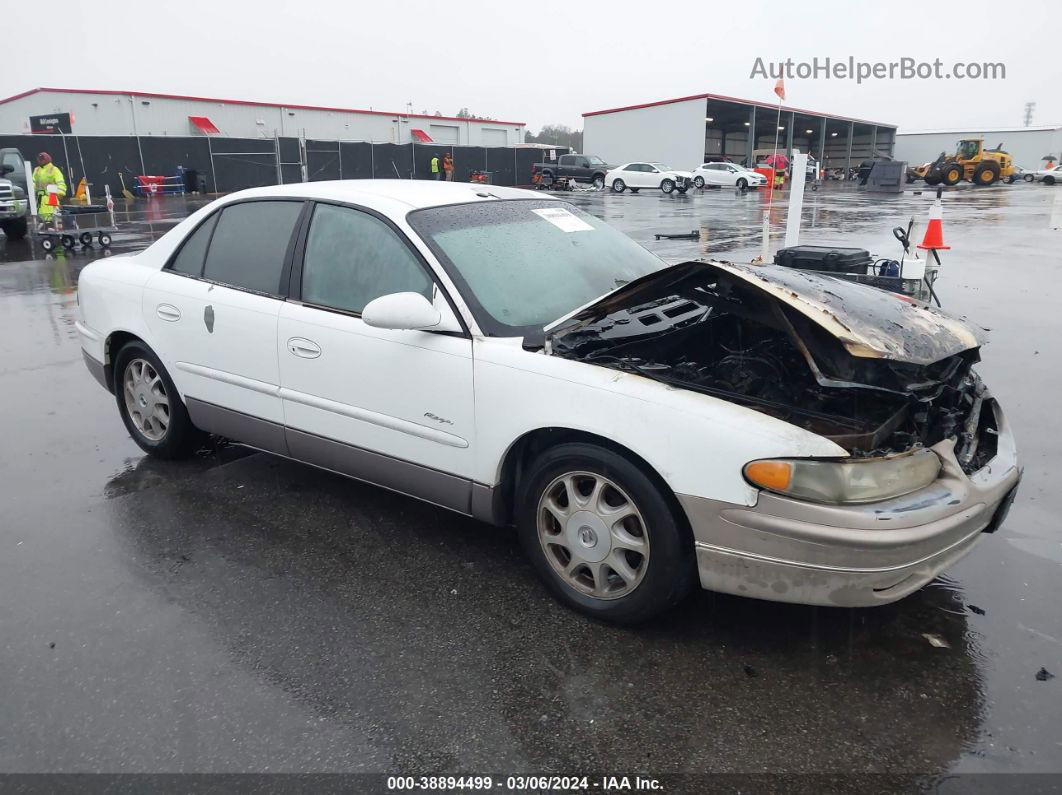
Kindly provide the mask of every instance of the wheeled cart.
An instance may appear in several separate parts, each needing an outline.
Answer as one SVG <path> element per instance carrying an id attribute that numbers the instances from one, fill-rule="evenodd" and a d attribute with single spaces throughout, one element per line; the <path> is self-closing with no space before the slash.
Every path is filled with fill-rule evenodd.
<path id="1" fill-rule="evenodd" d="M 67 205 L 57 208 L 49 225 L 34 230 L 34 236 L 39 239 L 41 246 L 45 252 L 51 252 L 60 246 L 72 251 L 79 244 L 86 248 L 91 247 L 94 242 L 104 249 L 109 248 L 112 242 L 112 235 L 117 232 L 111 201 L 108 192 L 108 205 Z M 83 218 L 90 223 L 83 224 L 79 218 Z"/>

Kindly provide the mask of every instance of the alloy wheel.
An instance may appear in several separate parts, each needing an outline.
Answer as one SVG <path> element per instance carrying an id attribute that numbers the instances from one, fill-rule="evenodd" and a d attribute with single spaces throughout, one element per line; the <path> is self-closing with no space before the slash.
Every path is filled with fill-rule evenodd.
<path id="1" fill-rule="evenodd" d="M 645 521 L 637 505 L 615 482 L 597 473 L 578 471 L 563 474 L 552 481 L 540 497 L 536 519 L 539 542 L 550 565 L 568 586 L 581 593 L 600 599 L 611 600 L 629 595 L 643 580 L 648 566 L 650 543 Z"/>
<path id="2" fill-rule="evenodd" d="M 135 428 L 147 439 L 154 442 L 160 441 L 165 437 L 170 421 L 170 405 L 164 384 L 161 377 L 150 362 L 142 358 L 132 359 L 126 368 L 123 380 L 123 392 L 126 410 Z"/>

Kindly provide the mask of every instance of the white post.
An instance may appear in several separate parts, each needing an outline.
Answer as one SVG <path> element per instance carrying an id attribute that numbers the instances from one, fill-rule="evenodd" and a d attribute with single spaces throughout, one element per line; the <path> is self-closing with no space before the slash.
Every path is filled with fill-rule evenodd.
<path id="1" fill-rule="evenodd" d="M 784 245 L 788 247 L 797 245 L 799 240 L 802 208 L 808 156 L 802 153 L 794 153 L 791 159 L 791 179 Z"/>
<path id="2" fill-rule="evenodd" d="M 1053 230 L 1057 230 L 1062 229 L 1062 192 L 1056 191 L 1054 197 L 1050 225 Z"/>
<path id="3" fill-rule="evenodd" d="M 30 204 L 30 208 L 32 217 L 36 218 L 38 214 L 38 202 L 35 187 L 32 176 L 32 169 L 30 161 L 24 161 L 24 165 L 27 189 L 27 198 Z"/>
<path id="4" fill-rule="evenodd" d="M 762 224 L 762 240 L 761 247 L 760 262 L 764 264 L 768 262 L 769 252 L 770 224 L 769 210 L 763 213 Z"/>

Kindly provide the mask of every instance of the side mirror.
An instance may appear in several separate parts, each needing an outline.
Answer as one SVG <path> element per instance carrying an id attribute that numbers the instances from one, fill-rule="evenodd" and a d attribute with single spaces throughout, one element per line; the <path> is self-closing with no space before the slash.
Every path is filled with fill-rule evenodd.
<path id="1" fill-rule="evenodd" d="M 8 164 L 0 165 L 0 175 L 6 175 L 13 172 L 15 170 L 14 166 Z"/>
<path id="2" fill-rule="evenodd" d="M 372 327 L 396 330 L 435 329 L 439 327 L 442 321 L 442 313 L 437 309 L 421 294 L 412 292 L 401 292 L 382 296 L 373 300 L 367 304 L 362 312 L 362 321 Z"/>

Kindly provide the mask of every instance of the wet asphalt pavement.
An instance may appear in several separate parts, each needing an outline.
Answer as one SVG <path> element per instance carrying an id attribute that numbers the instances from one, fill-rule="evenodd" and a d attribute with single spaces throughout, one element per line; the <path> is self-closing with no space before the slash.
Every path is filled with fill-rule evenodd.
<path id="1" fill-rule="evenodd" d="M 944 270 L 937 288 L 945 307 L 992 330 L 980 369 L 1014 425 L 1026 473 L 1017 501 L 1002 529 L 932 585 L 894 605 L 866 610 L 808 608 L 699 593 L 663 619 L 635 630 L 595 624 L 555 604 L 535 579 L 512 533 L 269 455 L 221 445 L 181 464 L 148 460 L 127 436 L 111 397 L 85 371 L 74 329 L 77 273 L 99 250 L 45 257 L 36 243 L 0 242 L 0 772 L 382 771 L 412 773 L 911 772 L 1062 772 L 1062 504 L 1059 406 L 1062 393 L 1062 232 L 1048 229 L 1052 200 L 1062 188 L 1019 184 L 983 189 L 956 189 L 946 194 Z M 755 255 L 765 196 L 717 190 L 683 196 L 578 193 L 568 197 L 671 261 L 710 254 L 743 260 Z M 882 256 L 899 257 L 890 228 L 926 216 L 930 195 L 873 196 L 833 185 L 807 195 L 803 241 L 863 246 Z M 175 197 L 119 205 L 118 253 L 141 248 L 202 202 Z M 653 234 L 694 230 L 703 241 L 654 241 Z M 1042 666 L 1058 678 L 1037 681 Z M 784 194 L 773 215 L 783 221 Z"/>

